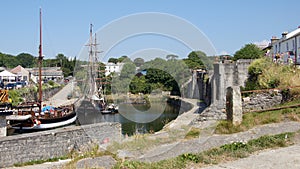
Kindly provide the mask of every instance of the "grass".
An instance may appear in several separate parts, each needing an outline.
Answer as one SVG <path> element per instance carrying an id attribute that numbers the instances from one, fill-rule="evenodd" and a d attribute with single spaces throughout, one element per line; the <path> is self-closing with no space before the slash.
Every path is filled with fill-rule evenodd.
<path id="1" fill-rule="evenodd" d="M 13 165 L 16 167 L 20 167 L 24 166 L 33 165 L 40 164 L 48 162 L 55 162 L 61 160 L 67 159 L 70 157 L 66 156 L 61 156 L 63 157 L 58 157 L 42 160 L 33 160 L 28 162 L 22 163 L 17 163 Z"/>
<path id="2" fill-rule="evenodd" d="M 198 138 L 200 134 L 200 130 L 201 129 L 197 128 L 192 127 L 185 136 L 185 140 L 186 139 Z"/>
<path id="3" fill-rule="evenodd" d="M 124 141 L 120 143 L 118 142 L 114 142 L 110 145 L 107 148 L 108 151 L 113 152 L 117 152 L 117 150 L 123 149 L 131 151 L 136 151 L 143 152 L 147 151 L 156 146 L 163 145 L 161 144 L 171 143 L 179 140 L 184 138 L 188 130 L 188 127 L 182 125 L 182 129 L 173 131 L 173 130 L 166 131 L 165 136 L 159 137 L 161 138 L 151 137 L 153 135 L 149 134 L 139 134 L 131 136 L 129 139 Z"/>
<path id="4" fill-rule="evenodd" d="M 226 144 L 219 147 L 215 148 L 199 153 L 195 154 L 191 153 L 186 153 L 174 158 L 151 163 L 132 161 L 128 160 L 120 161 L 113 167 L 116 169 L 122 168 L 131 169 L 137 169 L 135 168 L 144 169 L 149 169 L 154 168 L 152 169 L 167 168 L 172 169 L 187 168 L 191 168 L 188 166 L 198 167 L 202 167 L 207 165 L 216 164 L 229 161 L 229 160 L 233 160 L 246 157 L 255 152 L 271 148 L 284 147 L 292 144 L 295 133 L 285 133 L 271 136 L 263 136 L 257 139 L 254 139 L 247 142 L 235 142 L 230 144 Z"/>
<path id="5" fill-rule="evenodd" d="M 27 165 L 40 164 L 45 162 L 49 162 L 58 161 L 59 159 L 63 159 L 72 158 L 72 161 L 65 165 L 62 169 L 71 169 L 75 168 L 78 161 L 85 158 L 89 158 L 100 157 L 106 155 L 112 156 L 117 162 L 113 168 L 118 169 L 137 169 L 135 168 L 144 169 L 162 169 L 167 168 L 171 169 L 190 168 L 195 167 L 193 168 L 201 167 L 213 164 L 218 164 L 220 163 L 247 157 L 255 152 L 267 149 L 282 147 L 288 146 L 293 144 L 296 139 L 295 134 L 299 135 L 300 131 L 296 132 L 290 133 L 285 133 L 274 135 L 268 136 L 270 135 L 263 136 L 256 139 L 250 140 L 247 142 L 235 142 L 228 144 L 199 153 L 186 153 L 176 157 L 151 163 L 135 161 L 123 159 L 119 159 L 115 154 L 110 151 L 101 151 L 97 145 L 94 146 L 89 150 L 83 153 L 77 152 L 72 152 L 67 156 L 59 158 L 55 158 L 46 160 L 33 161 L 21 164 L 17 164 L 14 166 L 23 166 Z M 160 139 L 152 140 L 148 138 L 144 137 L 138 137 L 128 143 L 124 143 L 115 149 L 124 148 L 130 148 L 130 146 L 141 146 L 146 145 L 149 149 L 151 144 L 155 143 L 157 144 L 158 140 L 164 140 Z M 200 134 L 200 130 L 195 128 L 191 128 L 188 133 L 189 137 L 196 137 Z"/>
<path id="6" fill-rule="evenodd" d="M 215 133 L 218 134 L 230 134 L 245 131 L 250 129 L 258 125 L 268 124 L 273 123 L 278 123 L 284 121 L 300 121 L 300 107 L 298 108 L 289 108 L 280 110 L 263 112 L 259 113 L 247 113 L 243 115 L 243 120 L 241 124 L 237 126 L 232 125 L 231 122 L 225 121 L 227 120 L 220 121 L 216 128 Z M 300 101 L 298 100 L 296 101 L 295 101 L 284 104 L 284 106 L 292 105 Z"/>
<path id="7" fill-rule="evenodd" d="M 94 145 L 90 150 L 83 153 L 76 152 L 72 152 L 69 156 L 71 159 L 72 157 L 72 161 L 63 166 L 62 169 L 72 169 L 76 168 L 76 165 L 79 160 L 86 158 L 92 158 L 99 157 L 107 155 L 113 156 L 111 157 L 116 158 L 116 156 L 110 152 L 106 151 L 102 151 L 100 150 L 98 145 Z"/>

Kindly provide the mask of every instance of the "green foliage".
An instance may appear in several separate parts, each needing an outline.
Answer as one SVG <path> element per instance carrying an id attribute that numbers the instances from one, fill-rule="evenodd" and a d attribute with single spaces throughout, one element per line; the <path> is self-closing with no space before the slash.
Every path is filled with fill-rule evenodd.
<path id="1" fill-rule="evenodd" d="M 257 77 L 261 74 L 263 73 L 264 68 L 266 68 L 269 63 L 269 61 L 265 58 L 260 58 L 262 59 L 258 59 L 254 60 L 248 68 L 248 73 L 250 76 Z"/>
<path id="2" fill-rule="evenodd" d="M 124 64 L 120 75 L 121 80 L 126 78 L 129 79 L 130 79 L 135 75 L 136 69 L 135 65 L 131 62 L 128 62 Z"/>
<path id="3" fill-rule="evenodd" d="M 274 63 L 268 58 L 263 57 L 265 58 L 255 59 L 248 68 L 248 72 L 249 76 L 246 82 L 245 87 L 243 90 L 255 90 L 260 89 L 277 88 L 286 89 L 284 88 L 289 88 L 289 86 L 297 86 L 300 82 L 300 77 L 299 79 L 298 75 L 300 72 L 300 70 L 296 69 L 294 69 L 290 66 L 284 65 L 278 65 Z M 296 88 L 292 90 L 295 94 L 300 93 L 299 89 Z"/>
<path id="4" fill-rule="evenodd" d="M 164 160 L 157 162 L 148 163 L 128 160 L 120 161 L 112 168 L 128 168 L 132 169 L 139 168 L 144 169 L 153 168 L 167 168 L 174 169 L 183 168 L 187 168 L 187 165 L 194 164 L 198 165 L 191 165 L 196 167 L 202 167 L 208 164 L 217 164 L 223 162 L 228 162 L 228 159 L 234 160 L 235 159 L 242 158 L 246 157 L 255 152 L 263 150 L 270 148 L 284 147 L 290 145 L 295 136 L 295 133 L 284 133 L 275 135 L 268 136 L 268 135 L 260 137 L 256 139 L 250 140 L 247 142 L 245 141 L 235 142 L 228 144 L 223 145 L 217 148 L 213 148 L 209 150 L 198 153 L 185 153 L 175 158 Z"/>
<path id="5" fill-rule="evenodd" d="M 116 63 L 114 64 L 118 63 L 118 59 L 116 58 L 109 58 L 108 62 L 112 63 Z"/>
<path id="6" fill-rule="evenodd" d="M 289 133 L 284 133 L 276 135 L 270 136 L 266 136 L 266 135 L 259 138 L 258 139 L 250 140 L 248 143 L 249 146 L 254 147 L 257 149 L 261 149 L 277 147 L 283 147 L 288 145 L 288 142 L 290 142 L 291 138 L 294 137 L 294 133 L 287 132 Z"/>
<path id="7" fill-rule="evenodd" d="M 13 68 L 19 65 L 20 65 L 25 68 L 29 68 L 36 67 L 37 65 L 37 61 L 36 57 L 26 53 L 22 53 L 16 56 L 11 55 L 7 54 L 0 53 L 0 66 L 2 67 Z M 63 73 L 65 77 L 72 75 L 73 75 L 73 73 L 76 61 L 76 57 L 74 60 L 70 61 L 69 61 L 67 57 L 62 54 L 58 54 L 56 57 L 56 59 L 44 59 L 43 62 L 43 66 L 46 67 L 53 67 L 57 66 L 62 68 Z"/>
<path id="8" fill-rule="evenodd" d="M 140 77 L 134 76 L 131 82 L 129 88 L 130 86 L 130 89 L 131 93 L 135 94 L 140 93 L 150 93 L 151 91 L 151 86 L 146 79 L 145 75 Z"/>
<path id="9" fill-rule="evenodd" d="M 233 60 L 246 59 L 256 59 L 260 58 L 264 56 L 264 52 L 254 44 L 246 44 L 246 45 L 235 53 L 234 56 Z"/>
<path id="10" fill-rule="evenodd" d="M 28 162 L 22 163 L 17 163 L 13 165 L 16 167 L 20 167 L 24 166 L 33 165 L 40 164 L 48 162 L 56 162 L 56 161 L 68 159 L 68 158 L 67 156 L 64 156 L 60 157 L 56 157 L 48 159 L 37 160 L 33 160 Z"/>
<path id="11" fill-rule="evenodd" d="M 34 66 L 36 62 L 36 58 L 35 57 L 31 55 L 26 53 L 22 53 L 16 56 L 11 55 L 7 54 L 0 53 L 0 66 L 2 67 L 13 68 L 19 65 L 26 68 L 32 67 Z"/>
<path id="12" fill-rule="evenodd" d="M 119 63 L 124 62 L 132 62 L 128 56 L 120 56 L 122 57 L 118 58 L 118 62 L 121 62 Z"/>
<path id="13" fill-rule="evenodd" d="M 143 58 L 135 58 L 137 59 L 133 59 L 135 60 L 133 61 L 137 68 L 138 67 L 139 67 L 143 65 L 145 61 L 144 60 Z"/>
<path id="14" fill-rule="evenodd" d="M 55 84 L 55 82 L 51 80 L 49 80 L 48 83 L 50 86 L 54 86 Z"/>
<path id="15" fill-rule="evenodd" d="M 180 95 L 180 91 L 179 86 L 180 86 L 190 78 L 191 74 L 188 67 L 186 65 L 182 60 L 171 59 L 166 61 L 166 60 L 160 58 L 156 58 L 156 59 L 144 63 L 144 65 L 140 67 L 143 70 L 147 70 L 146 78 L 147 82 L 151 87 L 150 91 L 157 89 L 159 89 L 165 91 L 171 91 L 171 94 L 176 95 Z"/>
<path id="16" fill-rule="evenodd" d="M 175 60 L 179 57 L 178 56 L 173 54 L 170 54 L 166 56 L 166 59 L 169 60 Z"/>
<path id="17" fill-rule="evenodd" d="M 23 99 L 18 91 L 19 90 L 9 90 L 9 92 L 8 90 L 9 96 L 12 100 L 12 105 L 16 105 L 21 102 L 23 101 Z"/>
<path id="18" fill-rule="evenodd" d="M 186 153 L 179 156 L 179 157 L 182 162 L 190 161 L 195 163 L 199 163 L 200 159 L 200 156 L 195 154 L 190 153 Z"/>
<path id="19" fill-rule="evenodd" d="M 270 148 L 281 147 L 287 146 L 290 142 L 293 137 L 294 137 L 294 133 L 283 133 L 281 134 L 269 136 L 263 136 L 256 139 L 251 140 L 247 142 L 243 141 L 239 142 L 235 142 L 228 144 L 223 145 L 218 148 L 214 148 L 197 154 L 188 153 L 180 155 L 177 159 L 178 159 L 184 163 L 191 162 L 195 163 L 208 164 L 217 164 L 223 161 L 224 161 L 225 158 L 229 158 L 234 159 L 247 157 L 250 154 L 254 152 Z"/>
<path id="20" fill-rule="evenodd" d="M 278 123 L 284 120 L 300 121 L 300 108 L 286 108 L 288 109 L 283 109 L 274 111 L 270 111 L 258 113 L 247 113 L 243 115 L 243 120 L 241 124 L 236 126 L 235 126 L 230 122 L 226 120 L 224 120 L 219 122 L 216 128 L 215 133 L 220 134 L 230 134 L 245 131 L 259 125 L 274 123 Z M 290 103 L 288 102 L 284 104 L 280 105 L 281 106 L 287 106 L 294 105 L 299 103 L 299 100 L 295 100 Z"/>
<path id="21" fill-rule="evenodd" d="M 192 51 L 188 56 L 188 58 L 187 59 L 183 59 L 188 67 L 191 69 L 196 69 L 205 68 L 204 64 L 200 58 L 200 56 L 194 51 Z M 206 54 L 202 53 L 201 54 L 206 56 Z"/>
<path id="22" fill-rule="evenodd" d="M 21 62 L 18 64 L 25 68 L 27 68 L 34 67 L 36 64 L 36 58 L 33 56 L 29 54 L 25 53 L 22 53 L 18 55 L 17 54 L 16 59 Z"/>
<path id="23" fill-rule="evenodd" d="M 56 58 L 54 62 L 58 64 L 56 65 L 62 67 L 62 72 L 63 70 L 64 77 L 73 76 L 74 67 L 75 67 L 76 58 L 72 61 L 69 60 L 66 56 L 62 54 L 58 54 L 56 57 Z"/>
<path id="24" fill-rule="evenodd" d="M 234 151 L 241 150 L 239 149 L 247 150 L 249 149 L 249 145 L 244 142 L 234 142 L 234 143 L 222 145 L 220 148 L 224 151 Z"/>

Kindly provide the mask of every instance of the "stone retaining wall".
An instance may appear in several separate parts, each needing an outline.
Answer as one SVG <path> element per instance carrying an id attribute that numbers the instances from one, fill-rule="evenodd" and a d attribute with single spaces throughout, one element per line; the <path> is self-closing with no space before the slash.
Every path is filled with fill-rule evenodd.
<path id="1" fill-rule="evenodd" d="M 45 100 L 52 97 L 54 95 L 63 88 L 61 87 L 54 87 L 56 88 L 52 88 L 43 90 L 43 100 Z M 38 92 L 28 92 L 30 93 L 25 93 L 21 96 L 27 100 L 25 101 L 37 101 L 38 99 Z"/>
<path id="2" fill-rule="evenodd" d="M 173 97 L 169 97 L 167 101 L 172 105 L 180 107 L 180 110 L 179 115 L 183 113 L 184 112 L 190 111 L 189 110 L 193 107 L 190 103 L 186 102 L 180 98 L 178 97 L 179 98 Z"/>
<path id="3" fill-rule="evenodd" d="M 278 91 L 269 91 L 271 92 L 257 93 L 253 94 L 248 97 L 245 97 L 241 100 L 243 101 L 242 104 L 243 112 L 248 112 L 258 110 L 260 110 L 272 108 L 276 105 L 277 105 L 283 102 L 283 95 Z"/>
<path id="4" fill-rule="evenodd" d="M 97 124 L 88 125 L 82 126 L 70 126 L 68 127 L 45 131 L 11 136 L 0 138 L 0 167 L 7 167 L 17 163 L 22 163 L 34 160 L 44 160 L 57 157 L 65 156 L 76 149 L 81 151 L 86 150 L 96 144 L 101 145 L 105 144 L 112 141 L 119 141 L 121 138 L 121 125 L 118 123 L 99 123 Z"/>

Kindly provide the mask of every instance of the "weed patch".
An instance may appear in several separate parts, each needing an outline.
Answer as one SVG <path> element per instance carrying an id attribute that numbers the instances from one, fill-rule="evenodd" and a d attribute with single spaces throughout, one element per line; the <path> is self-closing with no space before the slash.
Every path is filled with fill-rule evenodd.
<path id="1" fill-rule="evenodd" d="M 187 139 L 198 138 L 200 134 L 200 129 L 196 128 L 194 128 L 192 127 L 188 132 L 185 137 L 185 139 Z"/>

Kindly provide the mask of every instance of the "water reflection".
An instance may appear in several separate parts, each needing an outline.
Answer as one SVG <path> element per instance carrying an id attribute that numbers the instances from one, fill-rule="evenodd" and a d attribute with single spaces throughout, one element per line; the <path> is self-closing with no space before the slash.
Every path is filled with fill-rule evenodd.
<path id="1" fill-rule="evenodd" d="M 164 111 L 161 112 L 162 103 L 152 103 L 150 110 L 148 105 L 141 104 L 135 105 L 127 104 L 123 104 L 119 106 L 119 113 L 115 114 L 101 114 L 100 111 L 96 110 L 91 103 L 87 101 L 83 101 L 81 106 L 77 109 L 78 117 L 79 121 L 81 125 L 97 123 L 104 122 L 120 122 L 122 126 L 122 134 L 132 135 L 137 132 L 141 133 L 154 132 L 161 130 L 165 124 L 176 118 L 178 116 L 180 108 L 169 104 L 164 105 Z M 133 111 L 132 107 L 136 108 Z"/>

